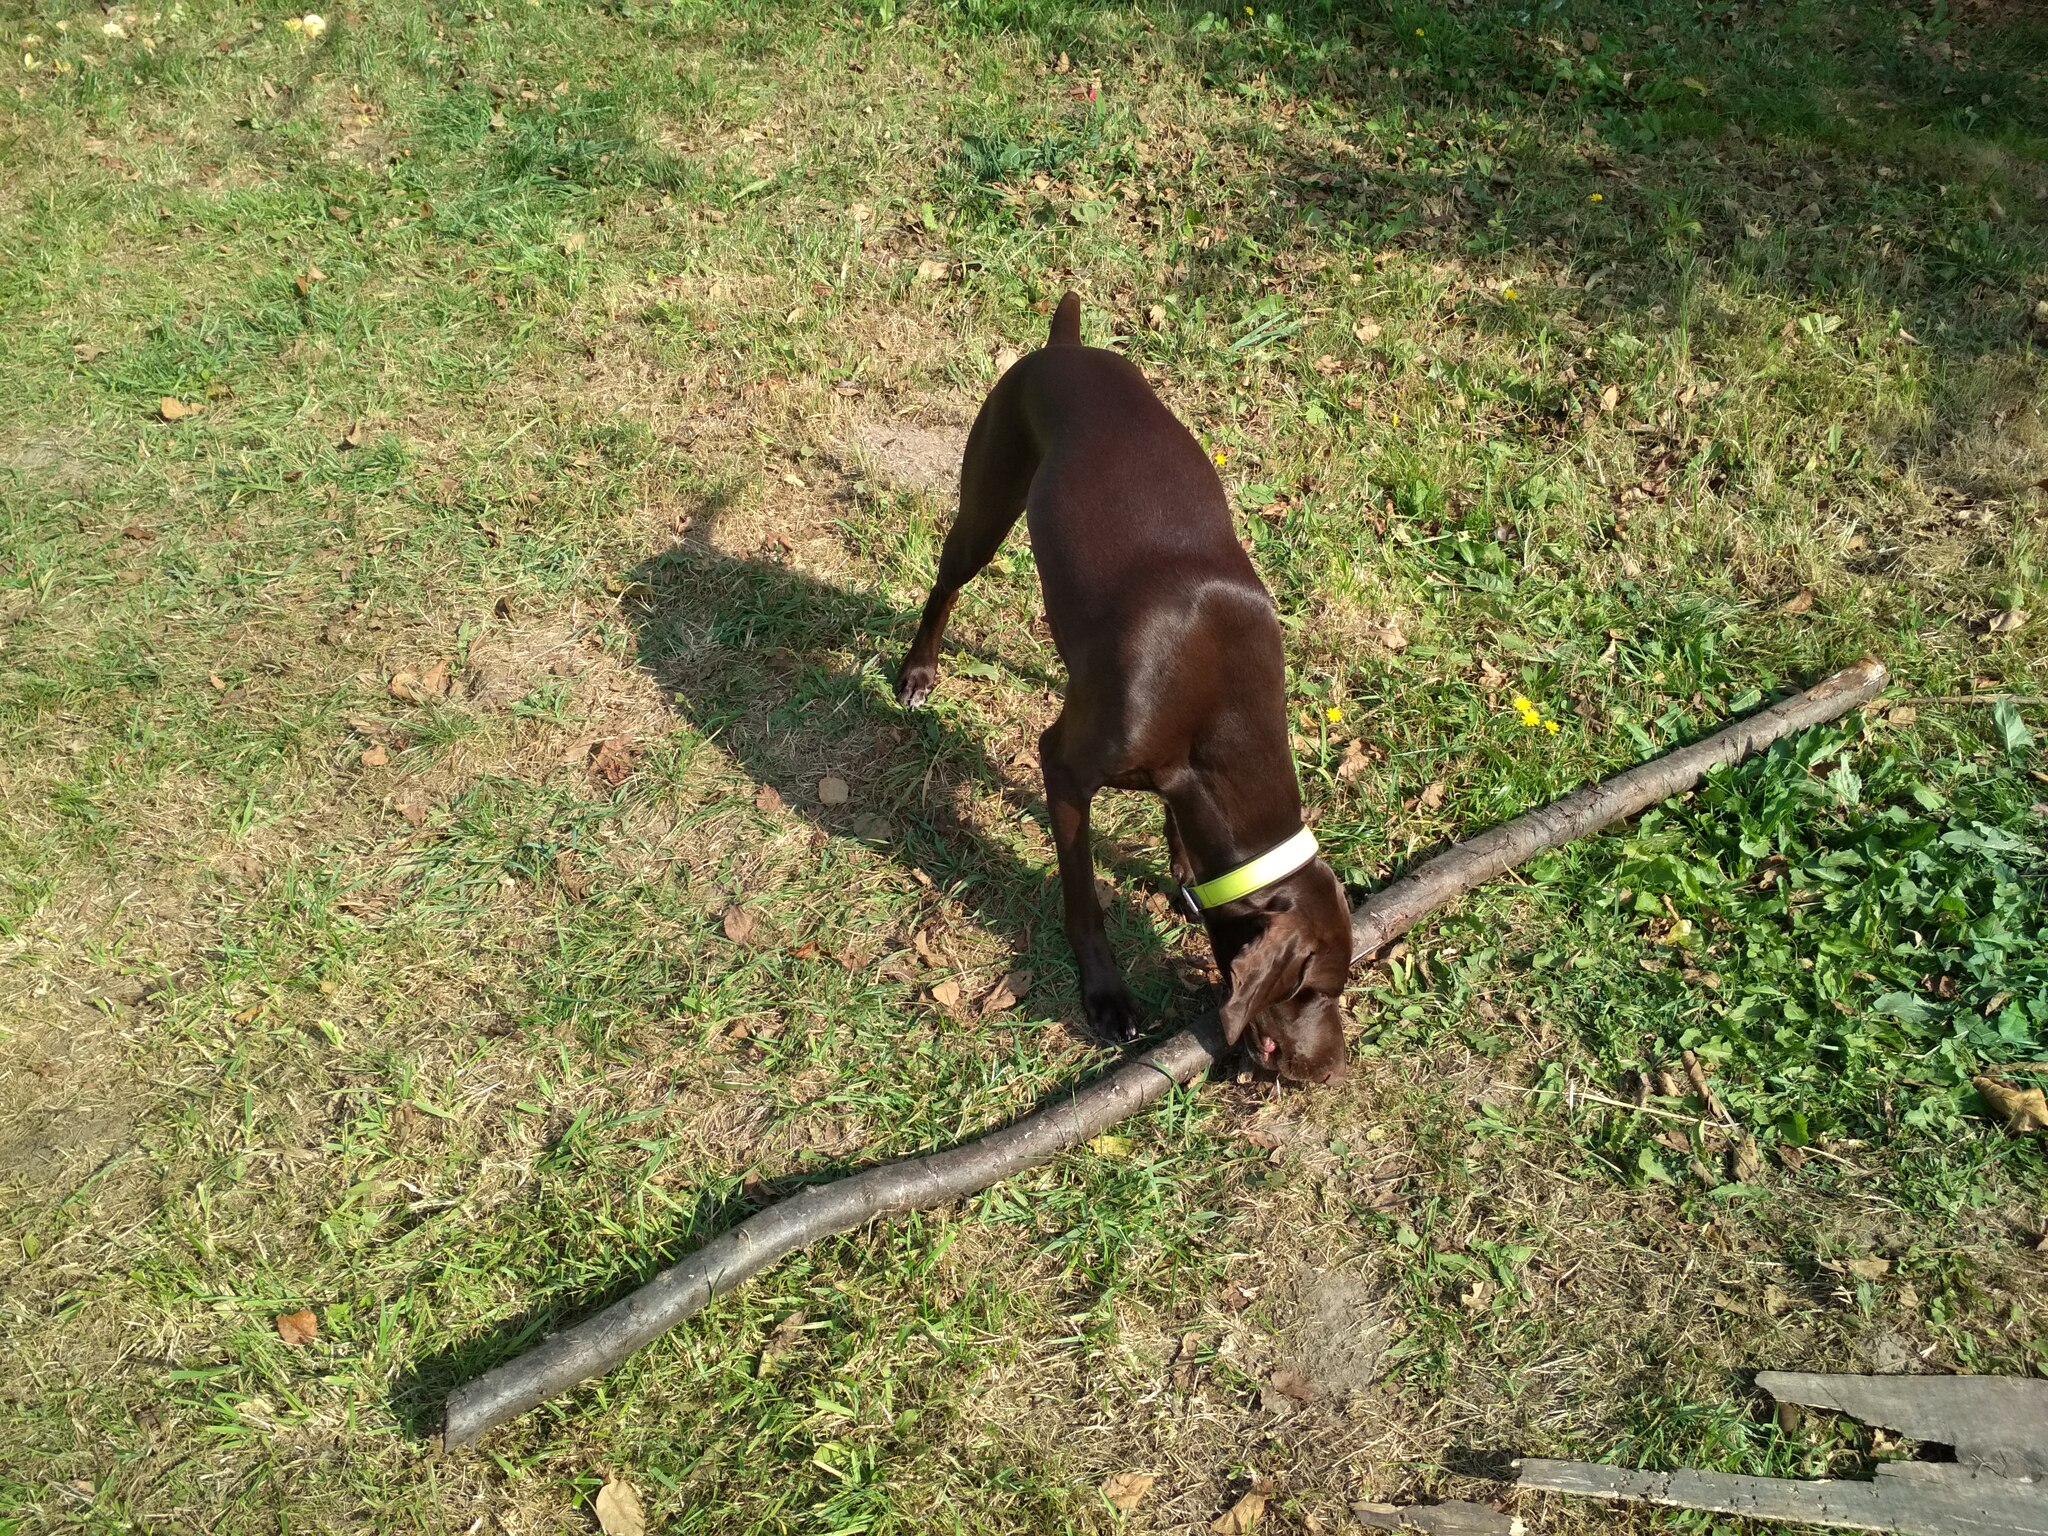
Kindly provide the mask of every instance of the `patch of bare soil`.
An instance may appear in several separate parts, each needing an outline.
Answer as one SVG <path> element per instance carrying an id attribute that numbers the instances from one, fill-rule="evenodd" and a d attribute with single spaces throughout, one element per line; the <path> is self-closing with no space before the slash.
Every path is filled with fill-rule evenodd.
<path id="1" fill-rule="evenodd" d="M 956 493 L 966 434 L 964 426 L 930 426 L 902 420 L 863 422 L 853 428 L 849 439 L 857 465 L 865 465 L 883 480 L 899 488 L 944 498 Z"/>
<path id="2" fill-rule="evenodd" d="M 16 1015 L 14 1027 L 0 1047 L 0 1183 L 14 1182 L 46 1189 L 66 1187 L 86 1175 L 125 1144 L 134 1129 L 141 1108 L 123 1067 L 126 1054 L 115 1019 L 83 1002 L 48 995 L 29 1000 Z M 140 1001 L 144 984 L 131 978 L 121 987 L 121 996 Z"/>
<path id="3" fill-rule="evenodd" d="M 1292 1374 L 1309 1390 L 1341 1397 L 1370 1390 L 1380 1379 L 1382 1360 L 1393 1336 L 1394 1318 L 1381 1292 L 1362 1275 L 1349 1269 L 1308 1276 L 1302 1281 L 1291 1306 L 1292 1318 L 1280 1335 Z"/>
<path id="4" fill-rule="evenodd" d="M 77 452 L 73 443 L 46 433 L 17 438 L 0 438 L 0 477 L 18 476 L 30 486 L 60 495 L 79 495 L 90 489 L 96 478 L 95 467 Z"/>

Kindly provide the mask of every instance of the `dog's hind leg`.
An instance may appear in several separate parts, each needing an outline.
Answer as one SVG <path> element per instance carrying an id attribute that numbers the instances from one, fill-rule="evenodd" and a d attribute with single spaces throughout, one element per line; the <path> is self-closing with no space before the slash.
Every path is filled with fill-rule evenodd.
<path id="1" fill-rule="evenodd" d="M 1014 369 L 992 390 L 971 431 L 963 458 L 959 509 L 941 551 L 936 579 L 923 610 L 920 626 L 898 672 L 897 697 L 902 706 L 913 709 L 925 703 L 937 678 L 939 650 L 950 613 L 961 587 L 986 567 L 1021 514 L 1039 455 L 1017 408 L 1019 381 Z"/>

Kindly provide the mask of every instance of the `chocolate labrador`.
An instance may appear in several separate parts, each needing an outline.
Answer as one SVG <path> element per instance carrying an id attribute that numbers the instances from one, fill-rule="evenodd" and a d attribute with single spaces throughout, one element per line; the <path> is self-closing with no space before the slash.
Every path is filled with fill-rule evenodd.
<path id="1" fill-rule="evenodd" d="M 1069 292 L 1056 309 L 1048 345 L 1018 361 L 997 383 L 975 420 L 964 454 L 958 515 L 944 543 L 935 582 L 898 679 L 899 702 L 921 706 L 934 685 L 942 636 L 960 588 L 986 566 L 1021 513 L 1026 514 L 1052 636 L 1070 675 L 1062 713 L 1040 739 L 1040 755 L 1070 939 L 1090 1025 L 1124 1039 L 1136 1034 L 1137 1010 L 1109 950 L 1097 895 L 1089 828 L 1091 798 L 1104 786 L 1155 791 L 1163 798 L 1171 867 L 1190 908 L 1199 912 L 1231 990 L 1220 1012 L 1225 1037 L 1262 1066 L 1299 1081 L 1333 1081 L 1346 1061 L 1340 997 L 1351 965 L 1351 927 L 1345 892 L 1304 826 L 1287 724 L 1281 631 L 1269 596 L 1236 538 L 1224 489 L 1207 454 L 1122 355 L 1080 345 L 1078 296 Z"/>

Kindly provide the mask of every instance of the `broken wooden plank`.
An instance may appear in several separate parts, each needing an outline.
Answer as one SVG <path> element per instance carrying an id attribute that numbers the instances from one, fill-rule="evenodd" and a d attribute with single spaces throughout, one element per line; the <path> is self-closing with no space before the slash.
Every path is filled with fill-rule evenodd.
<path id="1" fill-rule="evenodd" d="M 1842 1480 L 1802 1481 L 1696 1471 L 1652 1472 L 1594 1464 L 1526 1458 L 1519 1462 L 1519 1486 L 1606 1500 L 1641 1502 L 1762 1519 L 1777 1519 L 1917 1536 L 2048 1536 L 2048 1496 L 2039 1485 L 1986 1474 L 1967 1479 L 1894 1474 L 1871 1482 Z"/>
<path id="2" fill-rule="evenodd" d="M 1780 1401 L 1844 1414 L 1915 1439 L 1953 1447 L 1959 1462 L 1988 1469 L 2006 1477 L 2048 1478 L 2048 1381 L 2009 1377 L 1836 1375 L 1796 1372 L 1761 1372 L 1756 1384 Z"/>
<path id="3" fill-rule="evenodd" d="M 1523 1536 L 1524 1526 L 1519 1519 L 1486 1504 L 1462 1500 L 1452 1500 L 1434 1504 L 1403 1506 L 1374 1503 L 1352 1505 L 1352 1517 L 1368 1530 L 1416 1532 L 1424 1536 Z"/>

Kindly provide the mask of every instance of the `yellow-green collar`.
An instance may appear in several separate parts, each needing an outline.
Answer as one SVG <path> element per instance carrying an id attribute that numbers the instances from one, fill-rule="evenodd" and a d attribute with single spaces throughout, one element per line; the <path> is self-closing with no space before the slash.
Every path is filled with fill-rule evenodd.
<path id="1" fill-rule="evenodd" d="M 1199 911 L 1213 909 L 1267 887 L 1299 869 L 1316 856 L 1318 845 L 1312 832 L 1304 827 L 1280 845 L 1240 866 L 1201 884 L 1183 889 Z"/>

